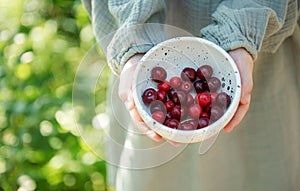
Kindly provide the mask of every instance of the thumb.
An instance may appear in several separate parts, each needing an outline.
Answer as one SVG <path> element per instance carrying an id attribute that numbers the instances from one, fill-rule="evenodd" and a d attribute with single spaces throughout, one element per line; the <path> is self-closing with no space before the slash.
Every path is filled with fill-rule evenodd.
<path id="1" fill-rule="evenodd" d="M 125 102 L 130 102 L 133 100 L 132 97 L 131 92 L 133 75 L 137 65 L 142 56 L 141 54 L 137 54 L 130 58 L 125 65 L 121 73 L 120 78 L 118 93 L 121 100 Z"/>

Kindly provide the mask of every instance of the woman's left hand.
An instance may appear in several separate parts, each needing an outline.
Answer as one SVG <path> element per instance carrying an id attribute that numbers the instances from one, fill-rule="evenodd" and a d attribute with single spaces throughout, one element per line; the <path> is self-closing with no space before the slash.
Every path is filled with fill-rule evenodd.
<path id="1" fill-rule="evenodd" d="M 253 87 L 253 78 L 252 76 L 253 72 L 253 68 L 254 62 L 252 56 L 243 48 L 237 48 L 239 49 L 232 50 L 228 52 L 235 62 L 239 70 L 241 77 L 241 83 L 242 87 L 241 92 L 241 97 L 239 105 L 236 112 L 230 122 L 225 126 L 224 130 L 227 132 L 231 132 L 242 120 L 248 111 L 250 104 L 251 98 L 251 94 Z"/>

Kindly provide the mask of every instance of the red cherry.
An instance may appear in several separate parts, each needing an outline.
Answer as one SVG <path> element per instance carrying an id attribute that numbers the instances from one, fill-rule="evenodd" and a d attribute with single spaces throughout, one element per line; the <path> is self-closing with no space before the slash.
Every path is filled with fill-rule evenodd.
<path id="1" fill-rule="evenodd" d="M 152 104 L 149 105 L 150 113 L 152 114 L 157 111 L 163 111 L 161 112 L 167 113 L 167 109 L 166 111 L 165 105 L 162 101 L 156 100 L 150 103 Z"/>
<path id="2" fill-rule="evenodd" d="M 197 70 L 197 75 L 200 79 L 204 80 L 207 79 L 211 77 L 213 73 L 213 70 L 211 66 L 207 65 L 202 65 L 204 66 L 200 66 Z"/>
<path id="3" fill-rule="evenodd" d="M 221 106 L 225 108 L 226 108 L 230 105 L 231 101 L 231 100 L 230 96 L 226 93 L 224 92 L 220 92 L 222 93 L 219 93 L 216 99 L 217 99 L 217 103 Z"/>
<path id="4" fill-rule="evenodd" d="M 168 96 L 170 100 L 171 100 L 176 104 L 178 101 L 177 91 L 175 89 L 171 88 L 167 93 Z"/>
<path id="5" fill-rule="evenodd" d="M 186 121 L 186 122 L 181 123 L 178 127 L 179 130 L 195 130 L 196 128 L 190 123 Z"/>
<path id="6" fill-rule="evenodd" d="M 198 120 L 191 119 L 191 120 L 186 121 L 188 122 L 192 125 L 194 129 L 196 129 L 198 124 Z"/>
<path id="7" fill-rule="evenodd" d="M 171 87 L 173 88 L 177 88 L 181 86 L 182 82 L 181 78 L 177 76 L 172 77 L 170 80 L 169 79 Z"/>
<path id="8" fill-rule="evenodd" d="M 162 124 L 165 120 L 166 116 L 166 114 L 164 112 L 160 111 L 156 111 L 152 114 L 152 118 L 158 122 Z"/>
<path id="9" fill-rule="evenodd" d="M 192 68 L 187 67 L 186 69 L 185 67 L 181 73 L 181 78 L 185 81 L 191 81 L 191 82 L 195 81 L 196 77 L 196 71 Z"/>
<path id="10" fill-rule="evenodd" d="M 181 107 L 178 105 L 176 105 L 172 110 L 171 112 L 172 118 L 180 120 L 181 116 Z"/>
<path id="11" fill-rule="evenodd" d="M 212 78 L 208 79 L 207 83 L 209 88 L 209 91 L 214 92 L 218 90 L 221 86 L 221 82 L 218 78 L 214 77 L 210 77 Z"/>
<path id="12" fill-rule="evenodd" d="M 152 101 L 156 100 L 157 96 L 157 92 L 152 88 L 149 88 L 145 90 L 142 95 L 142 99 L 144 103 L 144 104 L 149 105 Z"/>
<path id="13" fill-rule="evenodd" d="M 177 104 L 184 105 L 185 105 L 186 101 L 186 93 L 182 91 L 177 91 L 177 96 L 179 100 L 178 100 Z"/>
<path id="14" fill-rule="evenodd" d="M 211 111 L 211 113 L 210 117 L 213 122 L 219 119 L 224 113 L 224 111 L 218 106 L 212 106 Z"/>
<path id="15" fill-rule="evenodd" d="M 186 106 L 182 105 L 181 106 L 181 120 L 187 119 L 186 118 L 188 115 L 188 108 Z"/>
<path id="16" fill-rule="evenodd" d="M 185 103 L 186 99 L 186 94 L 182 91 L 177 91 L 173 89 L 172 88 L 169 92 L 168 90 L 168 95 L 170 100 L 171 100 L 177 105 L 181 104 L 183 105 Z"/>
<path id="17" fill-rule="evenodd" d="M 159 90 L 155 93 L 157 93 L 157 100 L 164 102 L 168 101 L 167 100 L 167 93 L 166 92 L 162 90 Z"/>
<path id="18" fill-rule="evenodd" d="M 185 81 L 181 84 L 181 88 L 180 88 L 183 92 L 188 93 L 192 90 L 192 85 L 189 81 Z"/>
<path id="19" fill-rule="evenodd" d="M 166 70 L 161 67 L 154 67 L 151 71 L 151 76 L 152 80 L 159 83 L 160 82 L 164 81 L 166 79 L 167 75 L 167 74 Z"/>
<path id="20" fill-rule="evenodd" d="M 168 112 L 172 110 L 175 106 L 174 102 L 170 100 L 166 102 L 165 103 L 165 107 Z"/>
<path id="21" fill-rule="evenodd" d="M 164 82 L 160 82 L 157 87 L 158 87 L 159 90 L 166 91 L 166 92 L 170 90 L 171 86 L 169 82 L 167 81 L 162 81 Z"/>
<path id="22" fill-rule="evenodd" d="M 200 129 L 208 126 L 209 124 L 209 119 L 205 117 L 201 117 L 200 119 L 199 117 L 199 120 L 197 129 Z"/>
<path id="23" fill-rule="evenodd" d="M 180 124 L 178 120 L 174 119 L 167 119 L 164 124 L 164 125 L 174 129 L 175 128 L 177 128 Z"/>
<path id="24" fill-rule="evenodd" d="M 209 93 L 205 92 L 201 93 L 198 93 L 196 96 L 196 101 L 198 102 L 200 106 L 204 108 L 210 105 L 211 103 L 211 98 Z"/>
<path id="25" fill-rule="evenodd" d="M 216 97 L 217 99 L 218 93 L 217 92 L 213 92 L 210 94 L 211 98 L 211 102 L 214 103 L 216 102 Z"/>
<path id="26" fill-rule="evenodd" d="M 190 106 L 189 109 L 189 113 L 190 117 L 195 118 L 193 119 L 198 119 L 199 117 L 202 113 L 202 109 L 198 104 L 194 104 Z"/>
<path id="27" fill-rule="evenodd" d="M 186 104 L 184 105 L 189 106 L 194 103 L 194 99 L 192 95 L 190 94 L 186 94 Z"/>

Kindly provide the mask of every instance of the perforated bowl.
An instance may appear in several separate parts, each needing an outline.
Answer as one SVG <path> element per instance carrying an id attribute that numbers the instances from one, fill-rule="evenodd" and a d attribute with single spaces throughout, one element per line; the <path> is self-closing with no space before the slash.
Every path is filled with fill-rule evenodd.
<path id="1" fill-rule="evenodd" d="M 232 118 L 238 106 L 241 92 L 241 83 L 239 71 L 236 65 L 228 53 L 215 44 L 202 38 L 192 37 L 178 37 L 163 42 L 150 49 L 142 58 L 136 69 L 133 79 L 133 96 L 136 106 L 141 117 L 148 126 L 163 137 L 170 140 L 182 143 L 190 143 L 203 141 L 219 133 Z M 214 76 L 220 79 L 222 85 L 218 92 L 226 92 L 231 98 L 231 103 L 222 117 L 205 128 L 194 130 L 180 130 L 170 128 L 159 123 L 152 119 L 148 106 L 145 105 L 142 100 L 142 95 L 144 90 L 151 87 L 155 89 L 157 85 L 151 79 L 151 69 L 157 66 L 163 67 L 167 72 L 167 80 L 174 76 L 180 76 L 181 71 L 185 68 L 189 67 L 197 69 L 200 65 L 210 65 L 214 71 L 213 76 Z"/>

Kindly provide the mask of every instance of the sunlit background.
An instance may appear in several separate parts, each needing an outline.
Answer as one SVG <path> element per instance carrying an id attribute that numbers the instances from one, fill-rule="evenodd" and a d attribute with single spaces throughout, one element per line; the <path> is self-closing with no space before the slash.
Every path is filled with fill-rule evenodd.
<path id="1" fill-rule="evenodd" d="M 106 190 L 105 179 L 105 162 L 96 156 L 87 146 L 74 128 L 74 124 L 72 108 L 72 88 L 76 70 L 87 51 L 95 44 L 95 40 L 89 18 L 80 1 L 60 0 L 0 0 L 0 190 L 10 191 L 55 190 L 95 190 L 102 191 Z M 103 113 L 105 106 L 105 96 L 96 97 L 98 111 Z M 106 91 L 106 82 L 97 87 L 97 91 Z M 105 118 L 104 114 L 98 115 Z"/>

